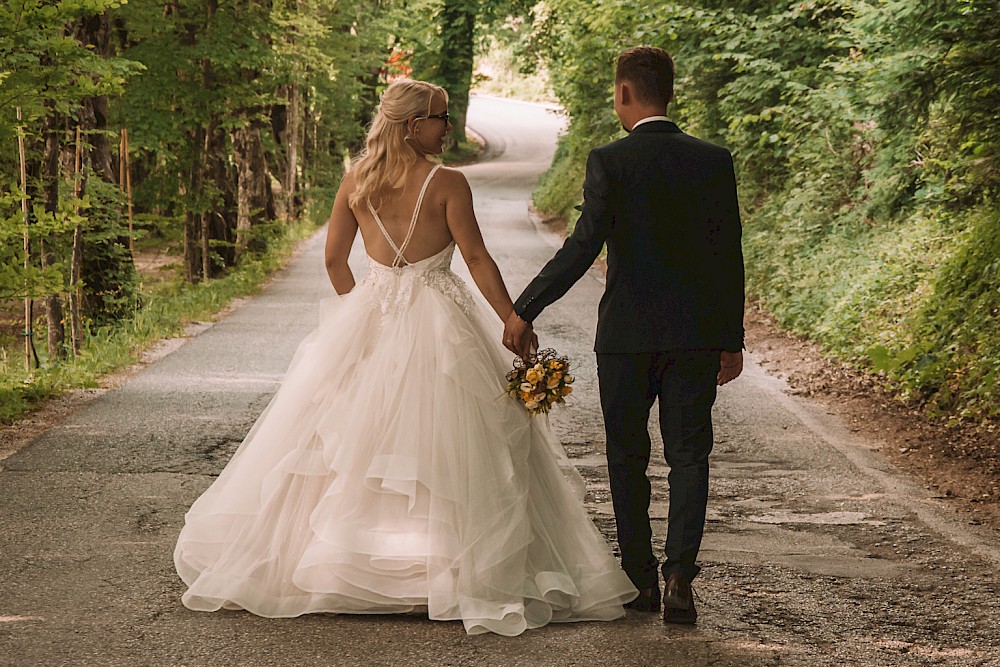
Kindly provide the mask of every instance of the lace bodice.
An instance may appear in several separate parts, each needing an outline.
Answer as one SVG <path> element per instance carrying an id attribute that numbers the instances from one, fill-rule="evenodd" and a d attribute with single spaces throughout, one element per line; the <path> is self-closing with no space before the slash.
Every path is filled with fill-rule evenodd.
<path id="1" fill-rule="evenodd" d="M 416 229 L 416 225 L 425 193 L 430 182 L 441 165 L 437 165 L 431 169 L 422 186 L 404 240 L 398 246 L 388 232 L 370 201 L 366 201 L 369 210 L 383 235 L 396 254 L 392 264 L 388 266 L 368 257 L 370 272 L 363 284 L 374 289 L 378 306 L 383 318 L 401 312 L 411 301 L 417 286 L 431 288 L 450 298 L 467 314 L 471 314 L 476 302 L 464 281 L 450 270 L 455 248 L 454 241 L 433 256 L 411 263 L 404 255 Z"/>
<path id="2" fill-rule="evenodd" d="M 385 317 L 402 312 L 415 296 L 415 289 L 430 288 L 452 299 L 466 314 L 470 314 L 476 306 L 474 297 L 463 279 L 451 270 L 455 247 L 453 242 L 438 253 L 421 261 L 395 267 L 387 266 L 368 257 L 369 273 L 361 284 L 375 290 L 379 312 Z"/>

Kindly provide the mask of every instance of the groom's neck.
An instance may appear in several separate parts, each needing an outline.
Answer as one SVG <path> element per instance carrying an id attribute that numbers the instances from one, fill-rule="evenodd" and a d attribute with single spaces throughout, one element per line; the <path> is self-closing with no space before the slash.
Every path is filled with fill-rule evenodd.
<path id="1" fill-rule="evenodd" d="M 654 105 L 630 105 L 627 109 L 623 110 L 620 119 L 624 128 L 628 131 L 632 130 L 635 124 L 644 119 L 654 116 L 666 116 L 666 107 Z"/>

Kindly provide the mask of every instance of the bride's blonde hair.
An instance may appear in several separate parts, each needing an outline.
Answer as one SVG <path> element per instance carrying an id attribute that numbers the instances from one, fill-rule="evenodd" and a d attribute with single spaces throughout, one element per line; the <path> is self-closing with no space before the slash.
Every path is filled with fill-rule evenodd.
<path id="1" fill-rule="evenodd" d="M 355 207 L 367 197 L 377 209 L 387 191 L 402 179 L 405 170 L 423 155 L 410 142 L 409 117 L 429 115 L 435 96 L 441 96 L 447 104 L 448 96 L 444 89 L 432 83 L 417 80 L 401 79 L 389 85 L 382 95 L 366 139 L 365 148 L 354 163 L 355 189 L 348 200 L 351 207 Z"/>

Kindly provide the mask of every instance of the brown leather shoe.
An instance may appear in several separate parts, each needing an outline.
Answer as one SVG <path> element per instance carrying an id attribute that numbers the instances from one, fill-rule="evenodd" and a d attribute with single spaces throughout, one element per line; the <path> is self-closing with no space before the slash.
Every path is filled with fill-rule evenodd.
<path id="1" fill-rule="evenodd" d="M 661 598 L 659 583 L 655 587 L 639 589 L 639 596 L 634 600 L 623 605 L 625 608 L 643 612 L 657 612 L 660 610 Z"/>
<path id="2" fill-rule="evenodd" d="M 690 583 L 679 573 L 675 572 L 669 576 L 666 582 L 664 593 L 663 618 L 665 623 L 688 624 L 694 624 L 697 619 L 697 613 L 694 602 L 693 594 Z"/>

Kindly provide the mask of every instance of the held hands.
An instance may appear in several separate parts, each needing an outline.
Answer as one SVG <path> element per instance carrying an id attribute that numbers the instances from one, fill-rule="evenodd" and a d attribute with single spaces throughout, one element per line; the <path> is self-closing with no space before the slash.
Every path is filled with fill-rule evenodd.
<path id="1" fill-rule="evenodd" d="M 538 339 L 531 325 L 512 311 L 506 321 L 502 341 L 504 346 L 512 352 L 523 358 L 538 348 Z"/>
<path id="2" fill-rule="evenodd" d="M 717 385 L 721 386 L 735 379 L 741 374 L 743 367 L 743 357 L 742 352 L 733 353 L 722 351 L 720 361 L 720 370 L 717 377 Z"/>
<path id="3" fill-rule="evenodd" d="M 538 348 L 538 339 L 531 325 L 512 311 L 506 321 L 502 342 L 507 349 L 523 358 Z M 743 372 L 743 352 L 734 353 L 722 351 L 720 358 L 720 368 L 717 378 L 717 384 L 721 386 L 735 379 Z"/>

